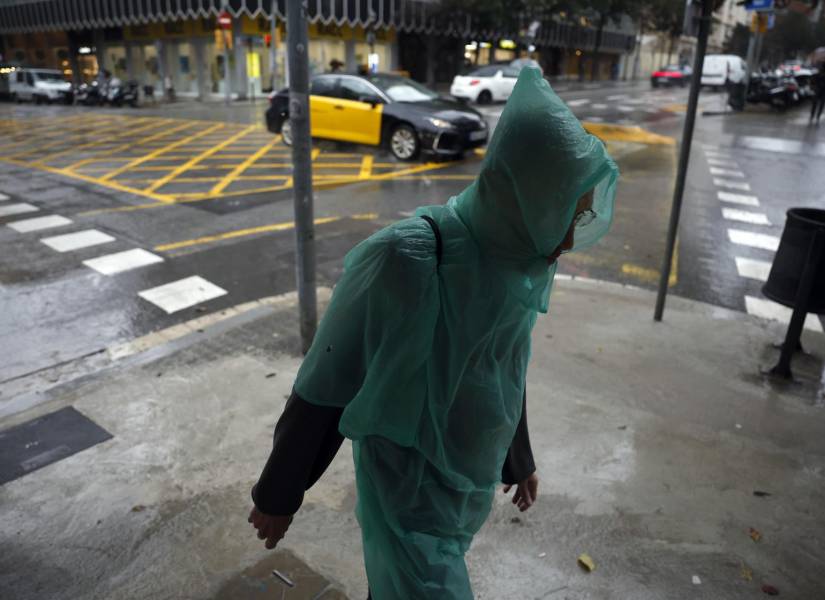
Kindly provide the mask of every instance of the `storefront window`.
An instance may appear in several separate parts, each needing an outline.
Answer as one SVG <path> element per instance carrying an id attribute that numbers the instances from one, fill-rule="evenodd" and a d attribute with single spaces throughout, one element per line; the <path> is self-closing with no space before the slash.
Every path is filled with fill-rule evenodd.
<path id="1" fill-rule="evenodd" d="M 126 55 L 126 50 L 124 46 L 106 46 L 105 51 L 105 68 L 111 72 L 113 76 L 125 81 L 128 77 Z"/>
<path id="2" fill-rule="evenodd" d="M 372 60 L 372 64 L 375 64 L 375 72 L 386 72 L 390 70 L 391 60 L 391 49 L 390 44 L 384 43 L 377 43 L 373 44 L 372 48 L 366 43 L 360 42 L 356 44 L 356 62 L 359 70 L 363 68 L 368 69 L 371 65 L 370 54 L 373 54 Z"/>
<path id="3" fill-rule="evenodd" d="M 194 49 L 192 45 L 188 43 L 181 43 L 169 42 L 169 56 L 170 74 L 175 90 L 176 94 L 195 96 L 198 94 L 197 83 L 197 70 L 196 70 Z"/>
<path id="4" fill-rule="evenodd" d="M 343 40 L 317 39 L 312 39 L 309 45 L 309 53 L 310 73 L 313 74 L 321 73 L 330 71 L 330 63 L 335 60 L 345 63 L 345 44 Z M 364 57 L 364 64 L 366 64 L 366 54 Z"/>
<path id="5" fill-rule="evenodd" d="M 154 87 L 156 96 L 163 94 L 163 85 L 159 60 L 157 50 L 155 44 L 148 44 L 143 46 L 143 67 L 144 85 L 149 85 Z"/>

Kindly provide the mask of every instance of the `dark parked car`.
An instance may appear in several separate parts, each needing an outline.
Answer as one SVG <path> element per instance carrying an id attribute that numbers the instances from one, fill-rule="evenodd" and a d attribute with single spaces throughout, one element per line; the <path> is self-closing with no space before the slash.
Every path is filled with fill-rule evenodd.
<path id="1" fill-rule="evenodd" d="M 378 146 L 386 146 L 397 159 L 410 161 L 421 152 L 455 156 L 484 144 L 488 137 L 488 126 L 480 113 L 456 100 L 442 97 L 422 85 L 407 78 L 391 74 L 355 75 L 332 73 L 317 76 L 312 79 L 310 89 L 310 113 L 311 135 L 315 137 Z M 292 140 L 292 130 L 289 119 L 289 92 L 285 89 L 270 95 L 270 106 L 266 113 L 266 123 L 270 132 L 280 133 L 288 146 Z"/>

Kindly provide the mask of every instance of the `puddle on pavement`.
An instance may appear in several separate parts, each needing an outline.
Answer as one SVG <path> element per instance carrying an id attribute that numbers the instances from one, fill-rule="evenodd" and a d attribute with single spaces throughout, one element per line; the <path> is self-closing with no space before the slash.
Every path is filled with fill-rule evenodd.
<path id="1" fill-rule="evenodd" d="M 221 588 L 211 600 L 347 600 L 347 596 L 321 575 L 314 571 L 292 553 L 284 550 L 275 550 L 255 565 L 235 576 Z M 290 587 L 272 574 L 275 569 L 293 583 L 295 587 Z"/>

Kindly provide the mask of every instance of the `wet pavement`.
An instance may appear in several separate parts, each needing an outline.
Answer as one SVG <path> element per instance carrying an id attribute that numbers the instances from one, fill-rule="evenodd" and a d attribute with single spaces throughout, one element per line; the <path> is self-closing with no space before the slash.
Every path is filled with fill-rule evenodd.
<path id="1" fill-rule="evenodd" d="M 261 128 L 262 103 L 225 105 L 181 102 L 136 110 L 0 104 L 0 192 L 9 197 L 0 203 L 0 341 L 13 358 L 0 365 L 0 407 L 21 390 L 32 390 L 70 378 L 74 363 L 99 364 L 110 348 L 187 321 L 248 302 L 294 291 L 292 201 L 288 148 Z M 803 123 L 804 108 L 781 115 L 757 110 L 744 114 L 700 117 L 671 282 L 673 293 L 766 317 L 788 317 L 762 298 L 758 288 L 773 252 L 732 242 L 730 230 L 747 240 L 750 233 L 778 237 L 788 206 L 821 204 L 820 133 Z M 604 139 L 622 171 L 613 230 L 596 248 L 562 259 L 560 273 L 654 288 L 658 281 L 671 200 L 686 89 L 650 89 L 647 84 L 596 86 L 563 83 L 559 92 L 591 131 Z M 427 204 L 440 204 L 470 183 L 480 169 L 483 151 L 452 161 L 399 163 L 379 149 L 319 141 L 313 158 L 320 285 L 334 285 L 344 253 L 373 231 Z M 108 242 L 57 252 L 48 239 L 66 235 L 109 236 Z M 713 110 L 724 100 L 718 93 L 701 96 L 702 109 Z M 494 127 L 504 106 L 479 107 Z M 737 195 L 757 198 L 757 207 L 730 202 Z M 116 272 L 96 270 L 101 261 L 117 262 Z M 49 228 L 35 228 L 28 220 L 51 218 Z M 712 168 L 738 172 L 733 175 L 713 175 Z M 174 293 L 175 303 L 152 302 Z M 719 187 L 719 178 L 737 187 Z"/>
<path id="2" fill-rule="evenodd" d="M 762 597 L 761 585 L 774 585 L 785 598 L 813 600 L 822 594 L 825 468 L 823 395 L 816 395 L 825 347 L 823 335 L 805 332 L 804 344 L 814 355 L 795 359 L 798 384 L 772 385 L 757 372 L 777 357 L 771 344 L 783 331 L 740 313 L 673 297 L 664 323 L 651 321 L 652 292 L 612 284 L 561 278 L 554 291 L 552 314 L 540 317 L 533 334 L 533 356 L 528 375 L 528 415 L 540 482 L 538 502 L 526 513 L 519 513 L 502 493 L 497 494 L 490 516 L 466 556 L 476 599 L 565 598 L 572 600 L 743 600 Z M 0 486 L 3 515 L 0 525 L 0 589 L 16 600 L 118 598 L 346 598 L 361 600 L 367 596 L 359 530 L 353 511 L 356 499 L 350 448 L 346 442 L 324 477 L 310 490 L 278 552 L 265 551 L 246 520 L 251 504 L 249 493 L 271 448 L 272 432 L 300 364 L 294 300 L 259 309 L 119 361 L 102 372 L 46 391 L 39 405 L 2 421 L 5 429 L 71 407 L 113 437 Z M 288 591 L 269 575 L 274 568 L 298 585 Z M 597 568 L 583 573 L 575 559 L 589 553 Z"/>
<path id="3" fill-rule="evenodd" d="M 0 535 L 13 543 L 0 556 L 0 587 L 17 598 L 178 597 L 204 598 L 276 597 L 285 590 L 269 574 L 273 568 L 302 583 L 284 598 L 366 597 L 350 461 L 346 447 L 308 498 L 280 552 L 265 554 L 246 523 L 249 489 L 268 451 L 272 429 L 297 370 L 293 209 L 286 149 L 260 128 L 262 106 L 181 104 L 118 110 L 0 104 L 0 415 L 2 431 L 72 406 L 100 436 L 83 451 L 55 448 L 25 460 L 40 466 L 0 487 L 4 513 Z M 517 515 L 502 495 L 467 559 L 478 598 L 672 599 L 759 597 L 762 583 L 775 584 L 786 598 L 813 598 L 821 591 L 823 456 L 822 336 L 806 330 L 804 344 L 813 354 L 795 358 L 798 385 L 774 386 L 757 373 L 776 359 L 771 343 L 782 337 L 782 322 L 755 321 L 741 313 L 787 318 L 758 291 L 789 205 L 822 206 L 824 133 L 807 125 L 805 107 L 783 114 L 758 111 L 699 118 L 671 288 L 664 324 L 652 325 L 651 318 L 670 205 L 686 90 L 650 90 L 646 84 L 595 87 L 560 84 L 560 92 L 591 130 L 604 139 L 622 171 L 613 232 L 587 253 L 564 256 L 549 318 L 538 321 L 528 385 L 533 443 L 542 478 L 542 501 L 527 515 Z M 442 203 L 475 178 L 484 153 L 446 162 L 398 163 L 376 149 L 321 142 L 314 160 L 318 280 L 322 304 L 339 275 L 344 254 L 367 235 L 422 205 Z M 580 551 L 593 555 L 598 569 L 587 576 L 575 564 Z M 494 127 L 503 106 L 481 108 Z M 717 109 L 721 96 L 702 96 L 703 109 Z M 748 534 L 751 526 L 764 534 L 757 544 Z"/>

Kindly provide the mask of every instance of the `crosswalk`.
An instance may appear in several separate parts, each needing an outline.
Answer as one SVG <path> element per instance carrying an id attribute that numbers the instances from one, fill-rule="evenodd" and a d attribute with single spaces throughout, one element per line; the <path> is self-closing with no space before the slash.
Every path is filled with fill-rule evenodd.
<path id="1" fill-rule="evenodd" d="M 680 102 L 685 102 L 684 96 L 661 90 L 652 91 L 639 88 L 626 93 L 620 93 L 592 98 L 585 95 L 587 91 L 567 92 L 564 88 L 553 88 L 561 94 L 564 101 L 582 121 L 623 125 L 639 125 L 651 116 L 670 111 L 679 110 Z M 488 120 L 493 129 L 504 110 L 504 104 L 476 107 Z"/>
<path id="2" fill-rule="evenodd" d="M 760 200 L 752 191 L 744 173 L 734 156 L 727 150 L 711 144 L 703 144 L 702 148 L 716 191 L 722 218 L 726 225 L 727 238 L 733 249 L 733 257 L 738 276 L 759 286 L 768 280 L 771 269 L 773 256 L 779 247 L 780 239 L 772 229 L 775 225 L 761 208 Z M 790 321 L 792 311 L 786 307 L 747 291 L 743 298 L 746 312 L 757 317 L 786 323 Z M 814 331 L 822 331 L 822 326 L 816 315 L 807 315 L 804 328 Z M 744 286 L 748 289 L 755 286 Z"/>
<path id="3" fill-rule="evenodd" d="M 70 256 L 74 253 L 91 248 L 101 250 L 99 255 L 80 261 L 84 266 L 106 277 L 112 277 L 163 262 L 163 257 L 140 247 L 106 253 L 105 248 L 119 241 L 116 236 L 93 228 L 65 231 L 77 225 L 71 218 L 56 214 L 32 217 L 31 213 L 39 213 L 41 208 L 25 202 L 14 202 L 8 194 L 0 193 L 0 217 L 14 218 L 6 223 L 7 227 L 22 236 L 30 236 L 59 254 Z M 167 314 L 172 314 L 193 306 L 199 305 L 227 294 L 227 291 L 198 275 L 192 275 L 153 287 L 137 291 L 139 302 L 147 302 Z"/>

